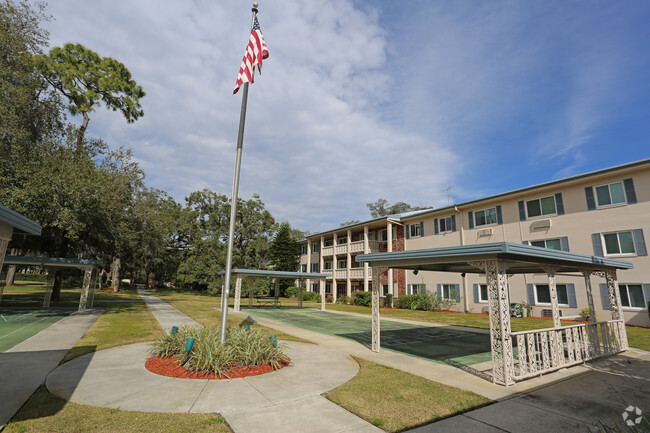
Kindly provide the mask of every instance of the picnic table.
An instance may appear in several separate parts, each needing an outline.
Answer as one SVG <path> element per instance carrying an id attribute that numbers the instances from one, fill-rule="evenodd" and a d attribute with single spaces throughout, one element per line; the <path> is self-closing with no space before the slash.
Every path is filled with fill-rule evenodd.
<path id="1" fill-rule="evenodd" d="M 256 296 L 255 298 L 258 304 L 259 309 L 263 306 L 273 306 L 277 308 L 281 306 L 281 301 L 280 303 L 279 297 L 261 296 Z"/>

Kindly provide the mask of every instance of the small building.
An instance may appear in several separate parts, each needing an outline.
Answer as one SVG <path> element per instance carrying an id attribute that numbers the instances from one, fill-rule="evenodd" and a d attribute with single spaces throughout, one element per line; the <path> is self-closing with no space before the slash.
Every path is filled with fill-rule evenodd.
<path id="1" fill-rule="evenodd" d="M 6 252 L 7 246 L 14 233 L 20 233 L 32 235 L 41 235 L 41 226 L 35 222 L 12 210 L 0 204 L 0 269 L 2 269 Z"/>

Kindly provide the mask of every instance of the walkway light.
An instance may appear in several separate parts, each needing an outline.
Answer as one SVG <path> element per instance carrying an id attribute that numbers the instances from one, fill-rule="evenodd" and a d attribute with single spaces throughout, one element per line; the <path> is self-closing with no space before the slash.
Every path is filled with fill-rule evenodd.
<path id="1" fill-rule="evenodd" d="M 185 346 L 186 353 L 189 353 L 191 350 L 193 346 L 195 339 L 193 338 L 188 338 L 186 341 L 186 348 Z"/>

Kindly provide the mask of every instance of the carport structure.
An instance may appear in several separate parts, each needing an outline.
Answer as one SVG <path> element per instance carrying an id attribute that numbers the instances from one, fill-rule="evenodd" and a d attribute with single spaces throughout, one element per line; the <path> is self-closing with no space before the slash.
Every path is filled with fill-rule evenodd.
<path id="1" fill-rule="evenodd" d="M 16 265 L 34 267 L 39 267 L 48 270 L 52 270 L 64 268 L 71 268 L 84 270 L 84 276 L 78 311 L 84 311 L 89 307 L 93 306 L 95 290 L 99 283 L 99 271 L 103 268 L 103 264 L 96 260 L 42 257 L 20 256 L 6 256 L 4 262 L 6 265 Z M 43 307 L 49 308 L 52 291 L 54 284 L 54 272 L 48 272 L 45 296 L 44 295 Z M 2 294 L 0 291 L 0 300 Z"/>
<path id="2" fill-rule="evenodd" d="M 291 279 L 296 280 L 296 285 L 300 287 L 299 296 L 299 307 L 302 307 L 303 291 L 302 285 L 298 284 L 298 281 L 317 279 L 326 279 L 330 274 L 313 273 L 276 271 L 264 270 L 239 269 L 233 269 L 231 272 L 231 277 L 235 277 L 236 282 L 235 287 L 235 294 L 234 311 L 240 311 L 241 292 L 242 280 L 244 278 L 252 279 L 259 278 L 272 278 L 275 286 L 275 297 L 279 297 L 279 279 Z M 321 310 L 325 310 L 325 301 L 324 284 L 319 284 L 320 288 L 321 304 Z M 249 307 L 253 307 L 253 291 L 249 290 Z M 226 271 L 221 271 L 218 275 L 224 275 Z"/>
<path id="3" fill-rule="evenodd" d="M 356 261 L 372 265 L 372 351 L 380 351 L 380 322 L 379 317 L 380 275 L 388 269 L 406 269 L 416 271 L 428 271 L 485 274 L 488 290 L 488 297 L 493 383 L 508 386 L 518 381 L 597 358 L 625 351 L 628 345 L 616 273 L 617 269 L 630 269 L 634 266 L 629 262 L 506 242 L 359 255 Z M 516 332 L 511 332 L 508 277 L 515 274 L 541 274 L 548 276 L 553 318 L 553 328 Z M 561 327 L 556 284 L 556 274 L 568 272 L 580 274 L 584 277 L 589 308 L 595 311 L 591 285 L 591 276 L 605 278 L 612 314 L 611 320 L 596 322 L 595 315 L 591 315 L 591 323 Z M 515 360 L 512 339 L 516 339 L 517 355 Z"/>

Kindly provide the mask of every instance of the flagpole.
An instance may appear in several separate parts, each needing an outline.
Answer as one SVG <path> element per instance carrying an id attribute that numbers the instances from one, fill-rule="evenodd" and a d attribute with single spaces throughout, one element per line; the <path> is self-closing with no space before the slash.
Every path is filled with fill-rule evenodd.
<path id="1" fill-rule="evenodd" d="M 238 200 L 238 192 L 242 154 L 244 131 L 246 112 L 249 82 L 245 82 L 243 89 L 241 110 L 240 117 L 234 174 L 229 227 L 228 245 L 224 286 L 221 303 L 222 311 L 220 339 L 221 343 L 225 343 L 227 325 L 227 321 L 232 264 L 232 255 L 234 239 L 234 232 Z M 251 33 L 252 32 L 255 20 L 258 10 L 258 3 L 254 1 L 252 11 Z"/>

